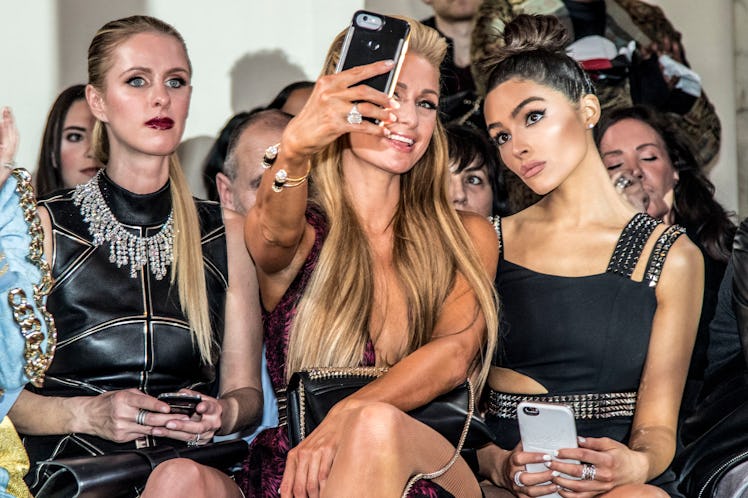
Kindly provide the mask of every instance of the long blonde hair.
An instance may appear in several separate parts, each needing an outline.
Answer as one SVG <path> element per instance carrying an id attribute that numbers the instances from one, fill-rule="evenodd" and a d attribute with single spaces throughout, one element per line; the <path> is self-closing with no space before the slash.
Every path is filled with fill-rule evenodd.
<path id="1" fill-rule="evenodd" d="M 439 119 L 426 152 L 410 171 L 401 176 L 401 196 L 393 221 L 394 240 L 393 263 L 406 297 L 408 310 L 407 351 L 411 352 L 430 341 L 442 306 L 453 286 L 458 272 L 464 276 L 476 295 L 478 302 L 474 320 L 480 312 L 484 315 L 488 332 L 479 379 L 479 388 L 484 384 L 497 341 L 497 305 L 493 284 L 487 275 L 468 235 L 448 198 L 447 189 L 449 177 L 446 137 Z M 297 314 L 291 328 L 286 375 L 306 368 L 321 366 L 356 366 L 360 364 L 369 335 L 369 324 L 372 314 L 374 290 L 373 259 L 370 246 L 348 194 L 342 186 L 342 153 L 348 137 L 341 137 L 312 158 L 315 189 L 311 202 L 319 206 L 329 221 L 329 232 L 321 250 L 317 266 L 299 303 Z M 411 24 L 410 52 L 422 56 L 438 69 L 446 51 L 446 43 L 438 33 L 414 20 L 408 19 Z M 332 44 L 322 74 L 334 72 L 345 33 L 341 33 Z"/>
<path id="2" fill-rule="evenodd" d="M 202 252 L 199 219 L 190 189 L 175 153 L 169 157 L 169 173 L 174 225 L 174 253 L 171 271 L 171 284 L 176 281 L 182 310 L 187 317 L 192 333 L 204 363 L 211 364 L 214 345 L 211 330 Z M 89 47 L 88 54 L 89 83 L 102 93 L 105 89 L 105 77 L 112 65 L 112 59 L 115 49 L 133 35 L 150 32 L 172 36 L 180 42 L 188 61 L 190 73 L 192 69 L 185 43 L 181 35 L 170 25 L 158 19 L 147 16 L 132 16 L 107 23 L 96 33 Z M 109 162 L 109 143 L 105 124 L 97 120 L 93 132 L 93 152 L 104 165 Z"/>

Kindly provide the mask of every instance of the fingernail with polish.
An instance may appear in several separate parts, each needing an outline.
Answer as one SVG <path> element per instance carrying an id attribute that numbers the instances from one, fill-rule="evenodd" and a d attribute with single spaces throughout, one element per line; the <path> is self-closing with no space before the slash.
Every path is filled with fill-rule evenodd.
<path id="1" fill-rule="evenodd" d="M 544 461 L 551 461 L 553 458 L 553 456 L 549 454 L 544 454 L 542 458 L 543 458 Z"/>
<path id="2" fill-rule="evenodd" d="M 552 463 L 553 462 L 544 462 L 544 465 L 549 468 L 551 467 Z"/>
<path id="3" fill-rule="evenodd" d="M 556 458 L 560 455 L 559 454 L 558 450 L 554 450 L 552 455 L 553 455 L 554 458 Z"/>
<path id="4" fill-rule="evenodd" d="M 393 99 L 390 99 L 389 102 L 389 107 L 395 109 L 399 109 L 400 107 L 400 106 L 399 102 Z"/>
<path id="5" fill-rule="evenodd" d="M 554 477 L 556 477 L 560 476 L 560 472 L 558 471 L 553 471 L 551 475 Z"/>
<path id="6" fill-rule="evenodd" d="M 578 439 L 579 443 L 584 443 L 586 442 L 586 438 L 582 437 L 583 436 L 578 436 Z"/>
<path id="7" fill-rule="evenodd" d="M 387 128 L 383 128 L 383 130 L 384 136 L 389 137 L 391 134 L 390 130 Z"/>
<path id="8" fill-rule="evenodd" d="M 393 113 L 389 113 L 389 115 L 390 121 L 395 122 L 397 121 L 397 116 Z"/>
<path id="9" fill-rule="evenodd" d="M 168 422 L 166 425 L 167 428 L 170 429 L 175 429 L 177 427 L 175 422 Z"/>

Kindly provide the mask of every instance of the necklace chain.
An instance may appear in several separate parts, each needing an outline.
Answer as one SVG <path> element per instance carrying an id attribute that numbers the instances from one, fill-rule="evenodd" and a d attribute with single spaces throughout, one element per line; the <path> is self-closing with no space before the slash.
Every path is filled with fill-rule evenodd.
<path id="1" fill-rule="evenodd" d="M 89 232 L 93 238 L 93 244 L 98 247 L 108 241 L 110 248 L 109 261 L 119 268 L 126 265 L 130 265 L 130 277 L 135 279 L 138 271 L 143 269 L 146 264 L 150 265 L 151 272 L 158 281 L 167 275 L 167 268 L 173 261 L 173 210 L 169 215 L 161 230 L 154 235 L 145 237 L 135 235 L 126 229 L 122 223 L 118 221 L 106 203 L 100 189 L 99 173 L 88 182 L 77 186 L 72 196 L 75 205 L 80 207 L 80 211 L 83 218 L 89 225 Z"/>

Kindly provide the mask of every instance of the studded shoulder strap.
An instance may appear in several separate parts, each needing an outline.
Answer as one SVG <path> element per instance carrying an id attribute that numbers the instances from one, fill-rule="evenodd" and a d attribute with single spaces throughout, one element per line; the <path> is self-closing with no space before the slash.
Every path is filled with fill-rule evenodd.
<path id="1" fill-rule="evenodd" d="M 499 251 L 499 255 L 501 256 L 503 249 L 503 242 L 501 228 L 501 217 L 497 215 L 495 216 L 489 216 L 488 218 L 494 227 L 497 235 Z"/>
<path id="2" fill-rule="evenodd" d="M 654 219 L 645 213 L 639 213 L 633 217 L 622 231 L 614 250 L 607 269 L 607 273 L 614 273 L 626 278 L 631 278 L 632 273 L 638 262 L 644 246 L 656 227 L 662 221 Z"/>
<path id="3" fill-rule="evenodd" d="M 645 272 L 644 280 L 648 282 L 650 287 L 655 287 L 659 280 L 667 254 L 675 241 L 682 235 L 686 233 L 685 229 L 678 225 L 672 225 L 663 232 L 658 239 L 650 255 Z"/>

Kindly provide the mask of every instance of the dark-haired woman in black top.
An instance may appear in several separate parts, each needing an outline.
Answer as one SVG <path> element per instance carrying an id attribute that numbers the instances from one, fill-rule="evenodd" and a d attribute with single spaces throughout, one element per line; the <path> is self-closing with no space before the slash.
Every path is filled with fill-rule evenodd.
<path id="1" fill-rule="evenodd" d="M 502 244 L 496 282 L 502 301 L 500 349 L 489 377 L 489 403 L 487 421 L 495 428 L 501 447 L 492 445 L 478 452 L 480 472 L 504 490 L 488 489 L 486 494 L 528 496 L 548 495 L 571 497 L 668 496 L 656 485 L 670 479 L 666 472 L 674 454 L 679 405 L 697 325 L 702 292 L 703 270 L 700 253 L 677 226 L 670 227 L 634 209 L 615 192 L 596 147 L 592 130 L 600 117 L 600 105 L 590 82 L 579 65 L 564 52 L 566 33 L 556 17 L 520 15 L 505 27 L 504 48 L 485 66 L 490 73 L 484 112 L 489 132 L 505 165 L 543 198 L 536 204 L 495 224 Z M 517 430 L 516 405 L 524 400 L 569 404 L 575 413 L 580 447 L 562 449 L 551 455 L 523 451 Z M 534 473 L 526 471 L 528 463 L 546 463 L 547 471 Z M 577 460 L 581 463 L 564 463 L 557 459 Z"/>

